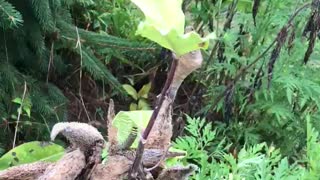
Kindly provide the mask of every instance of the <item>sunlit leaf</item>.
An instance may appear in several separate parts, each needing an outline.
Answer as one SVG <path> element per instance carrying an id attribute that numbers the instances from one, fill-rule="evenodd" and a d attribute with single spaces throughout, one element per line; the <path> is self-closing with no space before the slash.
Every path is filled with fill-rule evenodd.
<path id="1" fill-rule="evenodd" d="M 138 109 L 141 110 L 150 110 L 151 109 L 149 103 L 144 99 L 140 99 L 138 102 Z"/>
<path id="2" fill-rule="evenodd" d="M 151 82 L 147 84 L 146 84 L 142 87 L 138 93 L 138 97 L 140 98 L 140 97 L 144 98 L 148 98 L 148 95 L 151 88 Z"/>
<path id="3" fill-rule="evenodd" d="M 31 109 L 28 107 L 24 106 L 23 108 L 24 110 L 27 114 L 30 119 L 31 113 Z"/>
<path id="4" fill-rule="evenodd" d="M 45 142 L 34 141 L 32 142 L 28 142 L 16 147 L 5 154 L 0 158 L 0 170 L 1 170 L 14 166 L 38 161 L 42 161 L 53 162 L 61 158 L 64 153 L 64 148 L 61 146 L 53 143 Z"/>
<path id="5" fill-rule="evenodd" d="M 138 131 L 137 133 L 139 133 L 146 127 L 149 120 L 151 116 L 153 111 L 151 110 L 141 110 L 137 111 L 120 111 L 115 117 L 113 121 L 113 126 L 117 128 L 118 130 L 118 142 L 123 143 L 134 129 L 134 127 L 137 127 Z M 137 136 L 137 138 L 133 144 L 132 147 L 137 147 L 138 141 L 138 137 L 140 136 Z"/>
<path id="6" fill-rule="evenodd" d="M 204 49 L 208 48 L 209 40 L 215 38 L 213 33 L 204 38 L 201 38 L 200 35 L 193 31 L 186 34 L 184 34 L 185 22 L 185 17 L 183 13 L 181 8 L 182 0 L 160 0 L 162 1 L 154 0 L 130 0 L 134 3 L 142 10 L 145 16 L 145 21 L 141 22 L 138 27 L 136 34 L 143 36 L 174 52 L 179 56 L 194 50 L 200 49 Z"/>
<path id="7" fill-rule="evenodd" d="M 135 103 L 130 103 L 129 110 L 132 111 L 137 110 L 138 109 L 138 105 Z"/>
<path id="8" fill-rule="evenodd" d="M 21 104 L 22 103 L 22 99 L 20 98 L 16 98 L 11 101 L 18 104 Z"/>
<path id="9" fill-rule="evenodd" d="M 122 86 L 125 90 L 133 99 L 137 100 L 138 99 L 137 92 L 131 85 L 127 84 L 123 84 Z"/>

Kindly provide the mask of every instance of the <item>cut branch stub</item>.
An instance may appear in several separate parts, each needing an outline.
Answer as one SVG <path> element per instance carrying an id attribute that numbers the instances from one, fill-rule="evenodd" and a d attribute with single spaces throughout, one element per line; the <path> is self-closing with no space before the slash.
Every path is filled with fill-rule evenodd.
<path id="1" fill-rule="evenodd" d="M 115 115 L 114 107 L 114 103 L 112 99 L 110 99 L 110 101 L 108 110 L 107 121 L 108 119 L 107 125 L 109 148 L 109 154 L 113 154 L 116 150 L 118 145 L 117 135 L 118 131 L 117 128 L 112 125 Z"/>
<path id="2" fill-rule="evenodd" d="M 193 51 L 184 55 L 177 57 L 178 61 L 175 73 L 174 74 L 173 80 L 169 88 L 169 95 L 172 100 L 174 100 L 176 95 L 177 91 L 185 78 L 190 74 L 197 69 L 201 67 L 203 60 L 203 58 L 200 50 L 196 50 L 198 51 Z"/>

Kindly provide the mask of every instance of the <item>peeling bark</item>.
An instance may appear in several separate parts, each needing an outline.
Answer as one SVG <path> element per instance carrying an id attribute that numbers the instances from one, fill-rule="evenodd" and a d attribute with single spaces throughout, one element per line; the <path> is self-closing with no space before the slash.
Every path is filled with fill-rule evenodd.
<path id="1" fill-rule="evenodd" d="M 172 99 L 167 97 L 165 97 L 165 99 L 159 111 L 159 113 L 153 126 L 150 133 L 146 143 L 145 146 L 146 149 L 158 149 L 165 150 L 170 145 L 172 134 Z"/>
<path id="2" fill-rule="evenodd" d="M 92 180 L 118 180 L 122 179 L 127 176 L 127 174 L 129 170 L 132 165 L 133 161 L 131 160 L 130 160 L 124 156 L 118 155 L 114 155 L 116 156 L 109 156 L 108 159 L 107 163 L 105 165 L 101 164 L 97 165 L 92 174 L 91 177 Z"/>
<path id="3" fill-rule="evenodd" d="M 43 174 L 43 175 L 38 178 L 38 180 L 53 180 L 51 179 L 58 180 L 74 180 L 81 172 L 85 166 L 86 165 L 85 158 L 84 154 L 78 149 L 64 155 L 62 159 L 55 163 L 50 165 Z"/>
<path id="4" fill-rule="evenodd" d="M 32 180 L 36 179 L 44 173 L 46 169 L 51 163 L 43 162 L 36 162 L 34 163 L 26 164 L 9 168 L 7 170 L 3 171 L 0 172 L 0 179 L 3 180 Z"/>

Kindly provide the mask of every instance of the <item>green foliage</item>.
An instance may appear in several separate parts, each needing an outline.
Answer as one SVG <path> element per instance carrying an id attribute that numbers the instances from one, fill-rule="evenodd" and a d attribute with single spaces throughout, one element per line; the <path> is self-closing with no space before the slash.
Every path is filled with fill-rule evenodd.
<path id="1" fill-rule="evenodd" d="M 201 49 L 206 49 L 209 43 L 209 39 L 214 38 L 214 33 L 205 38 L 201 38 L 200 35 L 193 31 L 185 33 L 185 17 L 183 12 L 181 8 L 182 0 L 170 1 L 172 0 L 164 0 L 160 1 L 154 0 L 130 0 L 134 3 L 142 10 L 145 16 L 145 21 L 140 23 L 136 33 L 151 40 L 166 48 L 171 50 L 179 56 L 187 53 L 194 50 Z"/>
<path id="2" fill-rule="evenodd" d="M 46 140 L 51 127 L 56 121 L 76 120 L 87 121 L 83 117 L 85 105 L 93 121 L 98 121 L 96 114 L 104 120 L 105 100 L 112 97 L 120 109 L 135 109 L 146 109 L 160 90 L 167 71 L 167 58 L 159 55 L 159 47 L 136 33 L 181 54 L 192 49 L 204 40 L 199 38 L 213 32 L 216 38 L 203 53 L 204 61 L 202 69 L 190 77 L 182 85 L 174 105 L 174 116 L 182 112 L 203 117 L 207 120 L 187 118 L 186 135 L 176 140 L 175 147 L 188 152 L 182 163 L 195 163 L 200 167 L 193 179 L 319 179 L 318 155 L 319 149 L 320 109 L 319 44 L 316 39 L 308 62 L 304 61 L 312 38 L 306 22 L 317 8 L 306 7 L 286 26 L 291 15 L 298 9 L 313 0 L 290 1 L 268 0 L 207 0 L 161 1 L 135 1 L 138 7 L 129 0 L 54 0 L 31 0 L 24 2 L 16 0 L 0 0 L 0 129 L 0 155 L 9 150 L 12 145 L 17 117 L 17 110 L 22 105 L 23 109 L 18 128 L 17 144 L 33 140 Z M 114 124 L 119 130 L 119 140 L 124 142 L 133 130 L 135 134 L 142 131 L 150 117 L 152 111 L 122 111 L 117 114 Z M 184 25 L 191 25 L 196 30 L 196 44 L 191 36 L 191 46 L 184 35 Z M 156 12 L 163 14 L 164 22 L 157 24 Z M 171 3 L 153 9 L 145 7 L 160 3 Z M 21 103 L 25 81 L 27 85 L 25 102 Z M 284 26 L 287 33 L 279 33 Z M 279 47 L 279 39 L 283 39 L 282 46 Z M 103 104 L 99 107 L 90 107 L 95 104 Z M 175 11 L 166 12 L 170 9 L 179 9 Z M 78 89 L 82 81 L 82 91 Z M 80 107 L 78 112 L 71 111 Z M 79 93 L 82 93 L 83 105 Z M 133 146 L 137 145 L 137 139 Z M 183 14 L 180 7 L 181 2 Z"/>
<path id="3" fill-rule="evenodd" d="M 19 11 L 16 10 L 13 5 L 8 2 L 5 0 L 0 0 L 0 27 L 5 28 L 15 28 L 19 26 L 20 26 L 23 21 L 22 17 Z"/>
<path id="4" fill-rule="evenodd" d="M 27 86 L 25 99 L 29 102 L 23 106 L 23 111 L 18 128 L 18 143 L 31 140 L 48 140 L 48 131 L 54 123 L 67 120 L 69 103 L 66 96 L 72 94 L 74 98 L 79 98 L 79 86 L 80 81 L 77 77 L 82 75 L 93 79 L 98 87 L 102 86 L 105 91 L 113 91 L 112 95 L 125 96 L 125 92 L 122 88 L 119 79 L 115 78 L 114 72 L 122 73 L 121 67 L 112 73 L 109 68 L 111 60 L 119 64 L 128 63 L 128 59 L 140 59 L 141 55 L 156 51 L 154 46 L 145 42 L 139 42 L 134 39 L 126 39 L 129 36 L 117 37 L 97 29 L 88 29 L 80 23 L 73 23 L 76 18 L 85 19 L 85 14 L 91 14 L 91 9 L 96 9 L 98 14 L 107 11 L 98 7 L 106 1 L 59 0 L 53 1 L 48 0 L 40 1 L 32 0 L 24 2 L 15 0 L 11 1 L 1 0 L 0 5 L 0 94 L 0 120 L 5 130 L 0 132 L 0 140 L 7 151 L 11 145 L 17 115 L 16 111 L 20 105 L 17 98 L 22 96 L 24 88 L 23 84 L 26 82 Z M 123 22 L 135 18 L 125 13 L 124 2 L 119 1 L 120 7 L 107 3 L 109 7 L 108 11 L 112 12 L 116 7 L 120 12 L 117 19 L 111 18 L 117 26 Z M 121 34 L 128 35 L 127 27 L 134 28 L 128 23 L 126 27 L 113 27 L 121 29 Z M 108 19 L 101 19 L 105 24 L 109 24 Z M 131 29 L 131 34 L 134 34 L 135 29 Z M 139 10 L 131 10 L 133 14 Z M 114 18 L 117 15 L 110 13 Z M 151 58 L 155 55 L 146 55 Z M 124 15 L 128 19 L 122 19 Z M 106 97 L 103 91 L 102 96 Z M 88 24 L 93 23 L 88 20 Z"/>
<path id="5" fill-rule="evenodd" d="M 18 109 L 18 114 L 19 113 L 23 113 L 24 112 L 19 112 L 20 111 L 19 109 L 23 110 L 27 115 L 30 119 L 31 111 L 31 104 L 30 99 L 23 99 L 23 100 L 20 98 L 16 98 L 13 100 L 11 100 L 15 103 L 20 105 L 18 106 L 22 107 Z"/>
<path id="6" fill-rule="evenodd" d="M 37 161 L 42 161 L 53 162 L 59 159 L 64 153 L 64 148 L 56 144 L 44 142 L 35 141 L 31 142 L 25 143 L 12 149 L 1 157 L 0 160 L 0 170 L 1 170 L 14 166 L 23 164 L 30 163 Z"/>
<path id="7" fill-rule="evenodd" d="M 150 83 L 143 85 L 143 87 L 137 92 L 131 85 L 127 84 L 123 84 L 122 86 L 128 94 L 129 95 L 137 102 L 134 102 L 130 103 L 129 111 L 130 109 L 131 111 L 138 110 L 150 110 L 150 106 L 148 102 L 147 101 L 148 95 L 151 87 L 151 83 Z"/>
<path id="8" fill-rule="evenodd" d="M 310 113 L 318 119 L 320 89 L 319 78 L 316 72 L 318 68 L 310 64 L 316 64 L 320 46 L 316 43 L 307 66 L 302 64 L 307 48 L 307 40 L 303 34 L 309 14 L 309 10 L 303 10 L 291 22 L 292 26 L 287 29 L 288 33 L 283 44 L 282 50 L 278 52 L 274 66 L 269 65 L 273 56 L 272 51 L 277 50 L 277 45 L 271 46 L 269 51 L 258 58 L 270 45 L 277 37 L 282 27 L 286 27 L 288 20 L 298 8 L 311 1 L 304 0 L 299 2 L 285 1 L 261 1 L 256 18 L 256 25 L 252 20 L 252 3 L 248 1 L 213 1 L 206 0 L 202 1 L 188 1 L 186 12 L 192 12 L 189 19 L 202 33 L 217 32 L 218 41 L 211 46 L 208 51 L 204 53 L 205 62 L 202 70 L 193 77 L 197 80 L 198 88 L 194 90 L 195 99 L 204 100 L 202 109 L 198 109 L 196 115 L 207 117 L 215 121 L 221 121 L 227 124 L 223 131 L 228 139 L 232 141 L 236 147 L 241 147 L 246 143 L 253 145 L 263 141 L 280 148 L 281 153 L 290 157 L 299 156 L 300 152 L 306 144 L 305 114 Z M 315 124 L 315 128 L 320 127 Z M 251 64 L 250 68 L 245 69 Z"/>
<path id="9" fill-rule="evenodd" d="M 320 151 L 319 136 L 319 132 L 315 131 L 311 124 L 311 117 L 309 116 L 307 116 L 307 148 L 306 153 L 309 170 L 307 176 L 306 174 L 305 179 L 319 179 L 320 177 L 320 168 L 319 164 L 320 156 L 318 152 Z"/>
<path id="10" fill-rule="evenodd" d="M 149 110 L 141 110 L 139 111 L 120 111 L 114 118 L 113 122 L 113 126 L 117 128 L 117 132 L 118 138 L 120 144 L 124 143 L 128 138 L 128 137 L 132 135 L 136 135 L 143 131 L 147 124 L 151 116 L 153 111 Z M 136 148 L 138 144 L 139 136 L 136 136 L 136 138 L 134 142 L 131 147 Z"/>
<path id="11" fill-rule="evenodd" d="M 174 147 L 180 149 L 187 151 L 187 156 L 181 161 L 184 163 L 190 162 L 195 163 L 199 166 L 199 171 L 194 175 L 193 179 L 268 179 L 305 179 L 302 177 L 307 177 L 307 169 L 301 166 L 296 163 L 290 164 L 287 157 L 282 156 L 279 149 L 275 149 L 274 145 L 269 146 L 265 143 L 257 144 L 250 146 L 245 145 L 239 152 L 237 151 L 229 152 L 230 147 L 225 140 L 218 140 L 217 138 L 219 129 L 213 127 L 211 123 L 206 123 L 205 119 L 194 118 L 187 117 L 188 124 L 186 128 L 188 136 L 181 137 L 176 140 Z M 314 142 L 313 146 L 308 151 L 316 152 L 319 145 L 319 143 Z M 311 137 L 316 137 L 313 131 Z M 313 159 L 309 154 L 308 156 Z M 311 171 L 314 168 L 310 168 Z"/>

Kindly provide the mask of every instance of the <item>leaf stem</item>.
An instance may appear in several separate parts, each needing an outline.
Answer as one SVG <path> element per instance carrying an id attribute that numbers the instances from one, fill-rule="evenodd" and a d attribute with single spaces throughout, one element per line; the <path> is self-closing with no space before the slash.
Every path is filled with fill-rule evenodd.
<path id="1" fill-rule="evenodd" d="M 26 97 L 27 85 L 25 81 L 24 83 L 24 90 L 20 106 L 18 110 L 18 115 L 16 124 L 15 129 L 13 144 L 13 148 L 15 147 L 17 135 L 18 127 L 20 119 L 22 112 L 22 110 L 24 105 L 25 95 Z"/>

